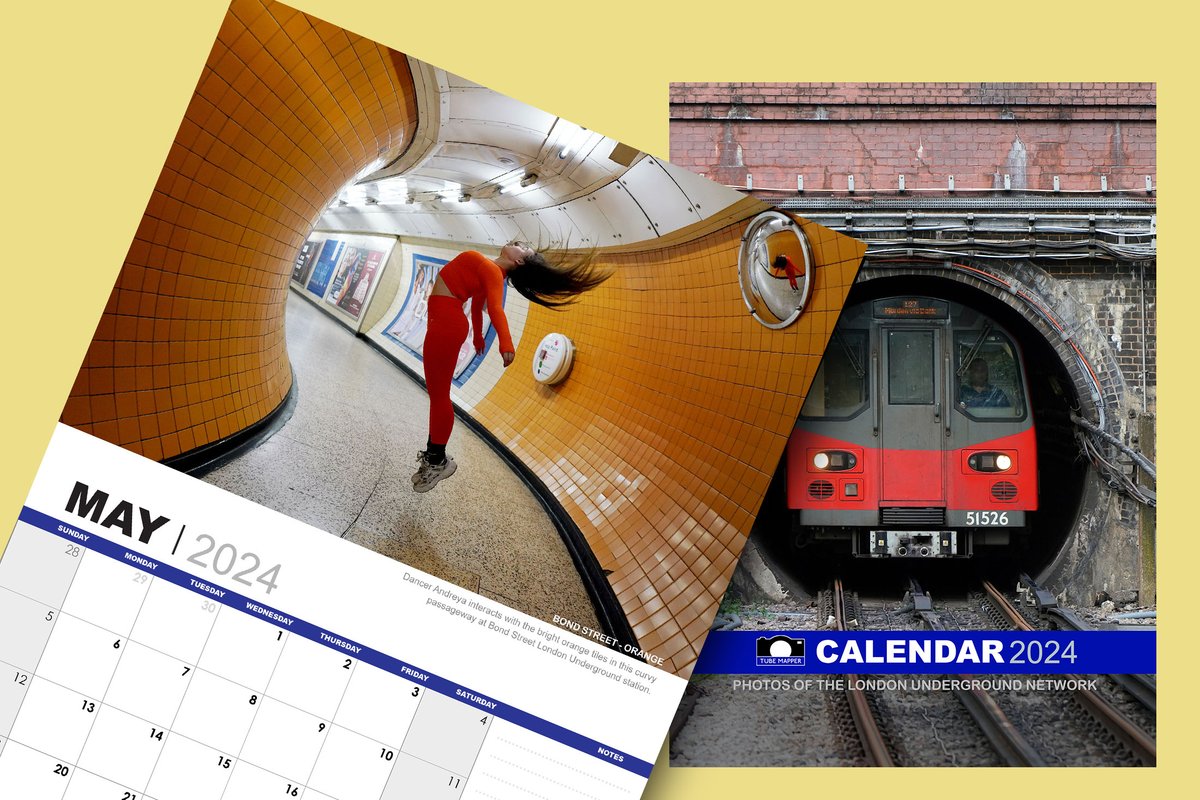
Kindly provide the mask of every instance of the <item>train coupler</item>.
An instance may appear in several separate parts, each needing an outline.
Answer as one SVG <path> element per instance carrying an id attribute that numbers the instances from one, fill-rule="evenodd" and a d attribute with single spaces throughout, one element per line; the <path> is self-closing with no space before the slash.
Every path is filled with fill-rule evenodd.
<path id="1" fill-rule="evenodd" d="M 898 531 L 876 530 L 869 533 L 869 547 L 867 552 L 856 552 L 854 555 L 877 558 L 887 557 L 910 558 L 924 558 L 954 557 L 970 555 L 965 548 L 960 548 L 957 531 L 918 531 L 906 530 Z"/>

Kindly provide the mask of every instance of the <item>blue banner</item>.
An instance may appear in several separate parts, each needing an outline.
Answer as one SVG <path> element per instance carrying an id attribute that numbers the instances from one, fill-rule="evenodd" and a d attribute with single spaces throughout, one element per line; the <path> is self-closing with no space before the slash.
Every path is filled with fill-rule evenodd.
<path id="1" fill-rule="evenodd" d="M 943 632 L 921 631 L 886 632 L 712 631 L 705 642 L 694 673 L 700 674 L 754 675 L 761 674 L 1156 674 L 1156 633 L 1151 630 L 1130 631 L 1040 631 L 1036 632 L 990 631 Z"/>

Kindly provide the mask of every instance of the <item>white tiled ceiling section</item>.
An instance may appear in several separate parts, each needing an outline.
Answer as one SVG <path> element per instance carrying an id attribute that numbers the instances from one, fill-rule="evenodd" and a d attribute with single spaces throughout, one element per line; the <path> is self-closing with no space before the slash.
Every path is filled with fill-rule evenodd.
<path id="1" fill-rule="evenodd" d="M 741 194 L 642 154 L 628 168 L 608 158 L 618 142 L 459 77 L 410 59 L 417 85 L 427 87 L 421 101 L 423 127 L 412 146 L 425 152 L 405 152 L 401 158 L 365 177 L 334 199 L 317 224 L 322 229 L 394 234 L 497 246 L 518 237 L 539 244 L 568 244 L 573 247 L 607 246 L 653 239 L 709 216 L 740 200 Z M 410 197 L 409 203 L 388 200 L 401 186 Z M 537 180 L 522 188 L 520 180 L 534 174 Z"/>

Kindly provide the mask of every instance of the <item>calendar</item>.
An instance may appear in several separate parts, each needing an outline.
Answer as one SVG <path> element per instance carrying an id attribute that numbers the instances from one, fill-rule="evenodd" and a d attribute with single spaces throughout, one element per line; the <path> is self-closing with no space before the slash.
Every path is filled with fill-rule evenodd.
<path id="1" fill-rule="evenodd" d="M 557 627 L 254 504 L 60 424 L 0 561 L 0 783 L 4 796 L 31 800 L 259 800 L 276 797 L 338 800 L 568 798 L 639 798 L 684 687 L 684 680 Z"/>

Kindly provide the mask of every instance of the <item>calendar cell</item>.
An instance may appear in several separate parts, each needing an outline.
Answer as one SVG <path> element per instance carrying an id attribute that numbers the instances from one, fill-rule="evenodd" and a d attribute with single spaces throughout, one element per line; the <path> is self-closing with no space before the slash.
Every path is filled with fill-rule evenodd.
<path id="1" fill-rule="evenodd" d="M 0 585 L 54 608 L 60 608 L 85 550 L 80 544 L 49 535 L 23 522 L 18 522 L 0 561 Z M 92 558 L 101 558 L 93 553 Z"/>
<path id="2" fill-rule="evenodd" d="M 192 679 L 195 667 L 130 640 L 104 697 L 105 703 L 164 728 L 171 727 L 185 692 Z"/>
<path id="3" fill-rule="evenodd" d="M 400 753 L 396 749 L 334 724 L 308 781 L 310 789 L 315 789 L 339 800 L 378 800 Z"/>
<path id="4" fill-rule="evenodd" d="M 360 663 L 355 669 L 334 718 L 335 723 L 397 748 L 403 741 L 419 702 L 420 696 L 426 689 L 368 664 Z"/>
<path id="5" fill-rule="evenodd" d="M 108 558 L 90 554 L 80 564 L 63 605 L 63 611 L 122 636 L 128 636 L 152 580 L 149 574 Z"/>
<path id="6" fill-rule="evenodd" d="M 79 768 L 75 769 L 63 800 L 142 800 L 141 792 L 136 788 L 117 783 Z"/>
<path id="7" fill-rule="evenodd" d="M 462 794 L 466 780 L 465 773 L 457 774 L 401 752 L 396 755 L 396 764 L 379 800 L 408 800 L 412 798 L 422 798 L 422 800 L 457 800 Z"/>
<path id="8" fill-rule="evenodd" d="M 74 617 L 61 611 L 37 668 L 38 676 L 97 699 L 103 697 L 127 642 L 125 638 Z"/>
<path id="9" fill-rule="evenodd" d="M 5 795 L 24 800 L 60 800 L 63 796 L 74 769 L 73 765 L 14 741 L 8 741 L 0 755 L 0 787 L 5 787 Z"/>
<path id="10" fill-rule="evenodd" d="M 264 798 L 299 798 L 304 792 L 303 785 L 253 765 L 245 761 L 239 761 L 235 766 L 222 800 L 264 800 Z"/>
<path id="11" fill-rule="evenodd" d="M 124 786 L 143 788 L 147 782 L 162 749 L 167 733 L 164 729 L 106 705 L 98 711 L 97 718 L 77 763 L 80 768 L 112 780 Z"/>
<path id="12" fill-rule="evenodd" d="M 405 752 L 462 776 L 469 773 L 493 719 L 489 712 L 437 693 L 427 693 L 419 706 L 402 748 Z"/>
<path id="13" fill-rule="evenodd" d="M 76 761 L 101 705 L 99 701 L 35 676 L 32 681 L 10 734 L 10 739 L 72 763 Z"/>
<path id="14" fill-rule="evenodd" d="M 194 665 L 198 659 L 218 613 L 218 607 L 214 602 L 192 592 L 172 585 L 164 581 L 153 581 L 150 587 L 130 636 L 133 640 Z"/>
<path id="15" fill-rule="evenodd" d="M 268 687 L 268 693 L 275 698 L 327 720 L 332 719 L 357 662 L 353 657 L 297 636 L 288 638 Z"/>
<path id="16" fill-rule="evenodd" d="M 262 694 L 198 669 L 187 691 L 171 730 L 237 756 L 244 742 L 246 735 L 263 699 Z"/>
<path id="17" fill-rule="evenodd" d="M 10 731 L 33 677 L 31 673 L 6 663 L 0 662 L 0 737 L 6 737 Z"/>
<path id="18" fill-rule="evenodd" d="M 303 782 L 311 772 L 321 746 L 328 734 L 329 722 L 270 698 L 265 698 L 253 723 L 241 752 L 241 759 L 252 763 L 279 775 L 293 779 L 293 783 Z"/>
<path id="19" fill-rule="evenodd" d="M 53 621 L 57 611 L 39 602 L 0 587 L 0 620 L 3 620 L 4 632 L 0 639 L 0 660 L 27 671 L 34 671 L 53 628 Z"/>
<path id="20" fill-rule="evenodd" d="M 168 734 L 159 759 L 145 793 L 152 797 L 173 800 L 220 800 L 236 761 L 229 753 L 224 753 L 184 737 Z"/>
<path id="21" fill-rule="evenodd" d="M 212 673 L 221 675 L 232 681 L 261 692 L 265 689 L 278 660 L 288 633 L 243 613 L 226 612 L 218 616 L 205 647 L 198 666 Z"/>

